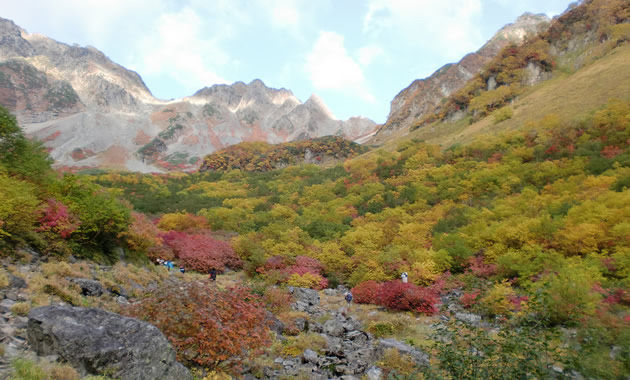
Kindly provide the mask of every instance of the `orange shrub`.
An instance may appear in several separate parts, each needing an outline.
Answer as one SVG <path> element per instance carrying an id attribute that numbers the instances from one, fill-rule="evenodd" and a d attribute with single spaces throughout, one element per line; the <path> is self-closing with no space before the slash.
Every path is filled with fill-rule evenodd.
<path id="1" fill-rule="evenodd" d="M 270 343 L 266 318 L 266 311 L 259 297 L 251 293 L 249 289 L 239 286 L 222 290 L 210 283 L 200 281 L 187 283 L 167 283 L 139 302 L 128 307 L 125 311 L 128 315 L 148 321 L 158 327 L 176 348 L 178 360 L 188 364 L 195 364 L 207 367 L 215 367 L 220 363 L 233 358 L 235 363 L 254 354 L 254 350 Z"/>

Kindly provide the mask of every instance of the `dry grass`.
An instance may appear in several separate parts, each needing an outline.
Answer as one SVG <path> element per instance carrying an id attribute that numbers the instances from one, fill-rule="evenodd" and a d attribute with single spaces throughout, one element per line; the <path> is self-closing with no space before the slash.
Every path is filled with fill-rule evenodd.
<path id="1" fill-rule="evenodd" d="M 31 308 L 31 306 L 30 302 L 16 302 L 11 308 L 11 312 L 15 314 L 15 315 L 26 316 L 29 312 Z"/>
<path id="2" fill-rule="evenodd" d="M 302 333 L 296 336 L 290 337 L 283 341 L 276 341 L 272 347 L 272 351 L 276 356 L 278 355 L 286 357 L 293 357 L 302 355 L 307 348 L 317 352 L 322 353 L 327 346 L 326 338 L 317 333 Z"/>
<path id="3" fill-rule="evenodd" d="M 0 268 L 0 289 L 5 288 L 9 285 L 9 278 L 7 270 L 3 268 Z"/>

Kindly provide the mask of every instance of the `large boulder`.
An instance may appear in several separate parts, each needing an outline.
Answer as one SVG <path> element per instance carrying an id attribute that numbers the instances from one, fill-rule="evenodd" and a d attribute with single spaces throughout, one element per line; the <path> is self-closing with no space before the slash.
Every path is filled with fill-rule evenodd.
<path id="1" fill-rule="evenodd" d="M 91 374 L 103 374 L 124 380 L 148 379 L 183 380 L 192 379 L 190 372 L 182 365 L 176 361 L 175 351 L 161 332 L 151 324 L 95 308 L 83 308 L 64 306 L 43 306 L 31 310 L 28 316 L 27 334 L 30 345 L 40 355 L 56 355 L 80 371 L 82 375 Z"/>
<path id="2" fill-rule="evenodd" d="M 320 298 L 319 294 L 316 290 L 305 288 L 289 287 L 288 290 L 294 296 L 295 302 L 292 306 L 292 308 L 298 311 L 304 311 L 308 312 L 319 306 L 320 302 Z"/>

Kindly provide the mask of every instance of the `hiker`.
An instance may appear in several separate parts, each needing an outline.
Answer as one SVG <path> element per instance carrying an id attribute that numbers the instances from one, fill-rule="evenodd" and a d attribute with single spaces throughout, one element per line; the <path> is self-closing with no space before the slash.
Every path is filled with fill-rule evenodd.
<path id="1" fill-rule="evenodd" d="M 216 281 L 217 271 L 215 268 L 212 268 L 210 271 L 210 277 L 211 281 Z"/>
<path id="2" fill-rule="evenodd" d="M 407 272 L 403 272 L 401 275 L 401 279 L 403 283 L 407 283 L 408 281 L 408 276 Z"/>
<path id="3" fill-rule="evenodd" d="M 185 268 L 182 266 L 181 265 L 179 269 L 182 274 L 185 273 Z"/>
<path id="4" fill-rule="evenodd" d="M 174 265 L 172 261 L 167 261 L 165 265 L 166 265 L 169 271 L 174 267 Z"/>
<path id="5" fill-rule="evenodd" d="M 348 307 L 349 307 L 352 301 L 353 297 L 352 293 L 349 290 L 345 295 L 345 300 L 347 301 Z"/>

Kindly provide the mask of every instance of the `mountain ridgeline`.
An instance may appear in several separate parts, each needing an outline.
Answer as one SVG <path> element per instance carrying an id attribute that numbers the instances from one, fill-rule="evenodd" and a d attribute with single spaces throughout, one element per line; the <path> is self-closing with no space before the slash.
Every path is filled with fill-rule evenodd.
<path id="1" fill-rule="evenodd" d="M 41 35 L 29 34 L 9 20 L 0 19 L 0 104 L 13 112 L 28 135 L 43 142 L 58 168 L 105 168 L 138 171 L 189 170 L 199 165 L 202 156 L 243 141 L 285 142 L 335 134 L 353 140 L 372 133 L 377 124 L 365 118 L 355 117 L 345 121 L 337 120 L 322 101 L 314 94 L 303 104 L 289 90 L 268 88 L 260 79 L 247 84 L 238 81 L 231 85 L 216 85 L 204 88 L 189 97 L 167 101 L 155 99 L 138 74 L 115 63 L 95 48 L 64 44 Z"/>

